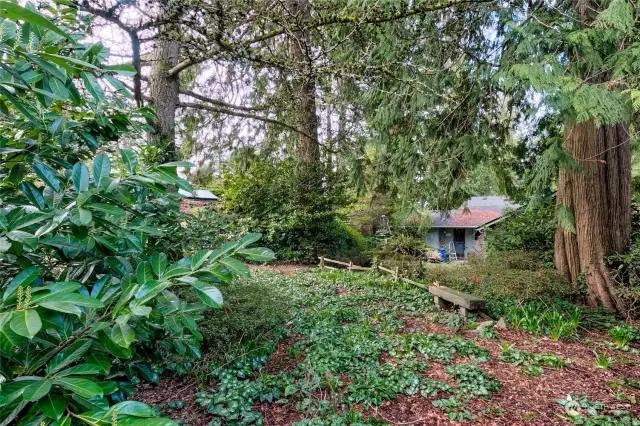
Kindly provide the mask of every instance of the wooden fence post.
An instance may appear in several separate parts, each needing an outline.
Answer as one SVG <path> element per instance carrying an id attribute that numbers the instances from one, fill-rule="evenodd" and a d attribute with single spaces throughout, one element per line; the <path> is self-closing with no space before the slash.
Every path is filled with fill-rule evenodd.
<path id="1" fill-rule="evenodd" d="M 324 268 L 324 257 L 320 257 L 320 264 L 319 266 L 321 269 Z"/>
<path id="2" fill-rule="evenodd" d="M 353 262 L 350 260 L 348 268 L 349 271 L 351 271 L 353 266 Z"/>
<path id="3" fill-rule="evenodd" d="M 399 267 L 396 267 L 395 270 L 395 274 L 394 274 L 396 282 L 397 281 L 399 281 Z"/>

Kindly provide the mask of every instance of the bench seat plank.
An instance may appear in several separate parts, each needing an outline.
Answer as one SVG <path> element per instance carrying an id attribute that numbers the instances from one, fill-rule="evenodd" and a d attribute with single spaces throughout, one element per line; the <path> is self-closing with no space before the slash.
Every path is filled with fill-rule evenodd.
<path id="1" fill-rule="evenodd" d="M 465 293 L 443 286 L 433 286 L 429 286 L 429 292 L 433 295 L 469 310 L 483 310 L 485 306 L 485 302 L 484 299 Z"/>

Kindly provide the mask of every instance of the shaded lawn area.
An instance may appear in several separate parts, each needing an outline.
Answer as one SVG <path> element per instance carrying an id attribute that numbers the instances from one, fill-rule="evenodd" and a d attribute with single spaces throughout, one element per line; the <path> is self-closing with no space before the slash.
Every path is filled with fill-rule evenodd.
<path id="1" fill-rule="evenodd" d="M 386 282 L 368 275 L 343 272 L 312 271 L 286 276 L 258 272 L 254 285 L 266 285 L 290 302 L 292 308 L 275 340 L 210 368 L 210 383 L 204 393 L 194 378 L 165 378 L 160 386 L 142 384 L 134 396 L 139 400 L 164 407 L 167 414 L 193 425 L 342 425 L 346 424 L 401 425 L 479 424 L 496 425 L 640 425 L 640 356 L 637 342 L 624 349 L 617 349 L 609 342 L 606 332 L 580 328 L 578 337 L 557 341 L 512 329 L 496 329 L 486 333 L 478 333 L 470 317 L 471 324 L 461 325 L 458 318 L 436 310 L 428 293 L 415 287 Z M 601 355 L 601 367 L 608 362 L 608 369 L 596 366 L 596 353 Z"/>

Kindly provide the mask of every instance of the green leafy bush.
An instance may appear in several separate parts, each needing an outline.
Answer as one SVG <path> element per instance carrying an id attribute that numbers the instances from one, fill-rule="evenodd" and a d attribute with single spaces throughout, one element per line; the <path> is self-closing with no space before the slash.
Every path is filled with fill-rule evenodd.
<path id="1" fill-rule="evenodd" d="M 298 166 L 294 160 L 272 160 L 255 156 L 249 164 L 237 165 L 238 161 L 231 161 L 232 167 L 223 177 L 223 189 L 222 198 L 231 222 L 235 225 L 238 231 L 259 232 L 265 235 L 265 244 L 274 249 L 280 259 L 315 262 L 320 255 L 351 259 L 355 262 L 365 263 L 366 259 L 362 254 L 366 247 L 362 234 L 346 223 L 343 217 L 337 213 L 337 209 L 347 204 L 347 199 L 339 182 L 338 176 L 330 175 L 319 194 L 300 194 L 299 184 L 296 179 Z"/>
<path id="2" fill-rule="evenodd" d="M 555 212 L 553 204 L 536 207 L 520 209 L 514 212 L 505 220 L 494 227 L 486 231 L 486 242 L 487 252 L 492 253 L 515 251 L 529 251 L 538 253 L 545 264 L 552 266 L 555 229 Z"/>
<path id="3" fill-rule="evenodd" d="M 561 275 L 554 270 L 545 268 L 541 260 L 530 252 L 520 252 L 495 253 L 484 256 L 473 256 L 466 265 L 448 265 L 426 264 L 423 273 L 423 277 L 426 282 L 437 281 L 444 285 L 456 288 L 485 298 L 491 302 L 537 300 L 551 301 L 561 296 L 573 295 L 575 291 L 569 282 Z"/>
<path id="4" fill-rule="evenodd" d="M 170 260 L 177 260 L 186 255 L 190 255 L 202 249 L 217 247 L 226 242 L 234 240 L 238 237 L 233 226 L 229 224 L 229 219 L 212 208 L 201 210 L 193 214 L 170 210 L 158 218 L 160 224 L 165 230 L 162 236 L 156 236 L 150 239 L 149 244 L 157 251 L 165 252 Z"/>
<path id="5" fill-rule="evenodd" d="M 190 167 L 191 163 L 179 162 L 157 165 L 142 164 L 132 149 L 119 149 L 116 156 L 108 156 L 106 144 L 125 133 L 132 137 L 145 128 L 135 123 L 133 117 L 151 113 L 145 110 L 129 111 L 121 97 L 112 98 L 102 91 L 106 82 L 121 92 L 127 90 L 113 77 L 117 73 L 132 74 L 130 66 L 103 66 L 101 61 L 109 54 L 101 44 L 78 44 L 76 39 L 35 11 L 12 3 L 0 2 L 3 15 L 26 22 L 19 28 L 7 19 L 0 24 L 4 31 L 0 97 L 0 128 L 4 137 L 0 141 L 1 208 L 0 213 L 0 253 L 4 274 L 0 289 L 0 424 L 32 425 L 37 423 L 63 425 L 74 423 L 176 425 L 170 420 L 139 420 L 157 415 L 155 410 L 144 404 L 123 400 L 133 389 L 132 384 L 141 378 L 156 381 L 166 353 L 197 358 L 201 336 L 196 325 L 206 307 L 221 308 L 223 296 L 217 286 L 229 282 L 234 275 L 247 275 L 249 269 L 235 257 L 264 261 L 274 257 L 268 249 L 247 247 L 261 237 L 254 233 L 214 250 L 199 250 L 191 256 L 171 263 L 165 253 L 155 251 L 148 241 L 165 233 L 161 219 L 167 210 L 178 206 L 168 189 L 169 185 L 190 190 L 188 183 L 176 175 L 176 167 Z M 175 294 L 174 289 L 194 293 L 199 303 L 187 303 Z M 67 12 L 54 18 L 73 27 Z M 78 86 L 82 84 L 89 96 L 80 96 Z"/>
<path id="6" fill-rule="evenodd" d="M 283 331 L 282 322 L 288 313 L 291 301 L 284 292 L 278 291 L 277 282 L 283 278 L 269 273 L 254 270 L 253 277 L 249 278 L 240 277 L 234 280 L 233 285 L 221 287 L 225 302 L 225 309 L 205 312 L 198 326 L 199 330 L 203 336 L 203 350 L 209 359 L 220 362 L 234 358 L 246 351 L 252 351 L 255 347 L 277 340 Z"/>

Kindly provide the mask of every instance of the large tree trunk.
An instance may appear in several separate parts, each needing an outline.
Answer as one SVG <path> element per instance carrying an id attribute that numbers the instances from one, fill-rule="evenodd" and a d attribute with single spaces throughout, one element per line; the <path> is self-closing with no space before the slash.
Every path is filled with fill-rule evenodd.
<path id="1" fill-rule="evenodd" d="M 320 164 L 320 152 L 318 140 L 318 119 L 316 101 L 316 78 L 313 65 L 310 36 L 308 30 L 301 30 L 293 34 L 289 41 L 291 55 L 295 62 L 296 70 L 293 81 L 293 94 L 295 98 L 297 118 L 297 128 L 299 132 L 297 147 L 297 156 L 300 163 L 298 177 L 301 200 L 302 204 L 307 204 L 313 195 L 322 185 L 322 176 Z M 292 0 L 291 9 L 296 12 L 298 22 L 302 24 L 310 18 L 311 7 L 308 0 Z"/>
<path id="2" fill-rule="evenodd" d="M 163 153 L 162 161 L 172 161 L 177 159 L 176 146 L 176 111 L 179 100 L 179 75 L 171 76 L 167 72 L 179 62 L 180 45 L 178 41 L 160 38 L 149 57 L 152 64 L 151 73 L 149 77 L 149 92 L 151 100 L 156 109 L 157 119 L 154 124 L 155 132 L 150 135 L 150 142 L 158 147 Z"/>
<path id="3" fill-rule="evenodd" d="M 615 286 L 605 262 L 605 256 L 611 253 L 625 250 L 629 244 L 631 227 L 631 155 L 628 128 L 626 124 L 609 125 L 596 128 L 593 120 L 565 125 L 565 149 L 584 167 L 582 171 L 561 170 L 558 182 L 557 205 L 569 208 L 575 216 L 575 234 L 557 226 L 555 242 L 555 262 L 557 269 L 562 272 L 577 286 L 582 278 L 586 281 L 588 303 L 593 306 L 602 306 L 620 311 L 624 308 L 616 295 Z"/>
<path id="4" fill-rule="evenodd" d="M 612 253 L 624 251 L 629 245 L 631 229 L 631 152 L 628 123 L 622 123 L 597 127 L 592 119 L 581 123 L 566 123 L 564 141 L 565 148 L 582 166 L 583 170 L 560 170 L 557 194 L 557 204 L 568 208 L 573 212 L 575 220 L 575 234 L 567 231 L 557 225 L 555 239 L 555 264 L 557 269 L 565 274 L 577 287 L 582 279 L 586 282 L 588 303 L 593 306 L 602 306 L 622 313 L 624 309 L 623 303 L 616 293 L 615 285 L 604 257 Z M 572 0 L 572 7 L 582 29 L 588 27 L 592 21 L 597 8 L 593 0 Z M 594 83 L 606 82 L 609 78 L 606 72 L 599 72 L 594 75 L 584 75 L 585 80 Z"/>

